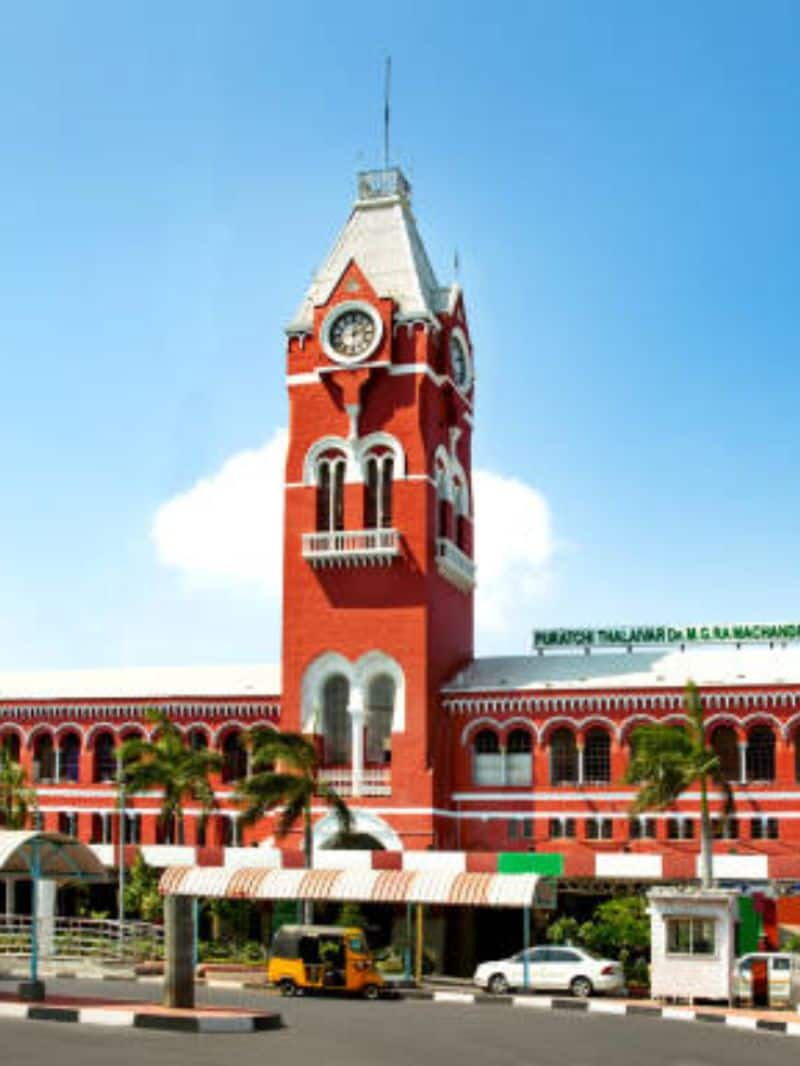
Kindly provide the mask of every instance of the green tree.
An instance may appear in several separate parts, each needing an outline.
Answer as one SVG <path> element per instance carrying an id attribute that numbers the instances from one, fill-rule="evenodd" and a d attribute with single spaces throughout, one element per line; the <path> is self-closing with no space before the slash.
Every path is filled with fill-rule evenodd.
<path id="1" fill-rule="evenodd" d="M 165 712 L 159 709 L 153 709 L 147 712 L 147 718 L 155 726 L 152 739 L 131 738 L 121 743 L 119 755 L 121 771 L 117 785 L 127 794 L 157 789 L 162 791 L 160 819 L 163 826 L 177 825 L 177 843 L 185 843 L 184 803 L 190 799 L 200 804 L 204 814 L 214 808 L 216 801 L 209 779 L 210 774 L 221 769 L 222 757 L 217 753 L 201 749 L 194 749 L 187 745 L 181 732 Z"/>
<path id="2" fill-rule="evenodd" d="M 125 886 L 125 913 L 131 917 L 137 917 L 145 921 L 158 922 L 163 918 L 163 898 L 159 892 L 160 872 L 147 864 L 140 851 L 138 852 L 132 865 Z"/>
<path id="3" fill-rule="evenodd" d="M 591 919 L 582 923 L 570 916 L 558 917 L 547 929 L 548 942 L 561 944 L 570 943 L 583 947 L 603 956 L 617 959 L 623 964 L 627 976 L 640 978 L 644 975 L 646 980 L 646 961 L 650 946 L 650 923 L 644 897 L 640 895 L 629 895 L 610 899 L 598 905 Z"/>
<path id="4" fill-rule="evenodd" d="M 7 829 L 16 830 L 24 828 L 28 820 L 29 814 L 36 809 L 37 804 L 35 791 L 29 787 L 24 769 L 14 760 L 6 748 L 2 747 L 0 751 L 0 825 Z"/>
<path id="5" fill-rule="evenodd" d="M 626 781 L 641 786 L 632 806 L 633 813 L 672 807 L 681 795 L 695 783 L 699 781 L 701 814 L 701 879 L 704 889 L 713 884 L 711 823 L 708 796 L 709 781 L 723 792 L 725 818 L 729 817 L 734 808 L 733 790 L 721 769 L 720 759 L 706 741 L 704 715 L 701 699 L 695 683 L 688 682 L 684 696 L 686 724 L 679 726 L 656 724 L 641 727 L 634 731 L 632 739 L 632 757 L 626 776 Z"/>
<path id="6" fill-rule="evenodd" d="M 251 752 L 251 773 L 238 785 L 235 800 L 242 809 L 242 823 L 249 826 L 261 819 L 268 813 L 280 808 L 275 835 L 281 841 L 301 822 L 305 865 L 309 869 L 313 862 L 312 805 L 315 800 L 322 802 L 333 811 L 338 821 L 341 835 L 349 836 L 352 831 L 352 817 L 349 807 L 336 791 L 320 779 L 320 765 L 317 749 L 307 737 L 296 733 L 280 733 L 264 729 L 256 729 L 249 734 L 247 742 Z M 307 900 L 304 910 L 306 922 L 311 920 L 312 908 Z"/>

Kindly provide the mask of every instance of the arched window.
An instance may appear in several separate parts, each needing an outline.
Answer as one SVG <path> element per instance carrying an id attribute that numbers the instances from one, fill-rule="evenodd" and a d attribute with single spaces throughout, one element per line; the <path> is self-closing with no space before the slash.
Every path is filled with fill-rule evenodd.
<path id="1" fill-rule="evenodd" d="M 193 729 L 189 731 L 188 740 L 189 747 L 194 751 L 205 751 L 208 747 L 208 738 L 204 730 L 200 729 Z"/>
<path id="2" fill-rule="evenodd" d="M 392 488 L 394 469 L 394 460 L 391 454 L 371 454 L 366 461 L 364 492 L 364 520 L 366 529 L 387 529 L 392 527 Z"/>
<path id="3" fill-rule="evenodd" d="M 3 734 L 0 742 L 4 751 L 9 759 L 18 764 L 20 760 L 20 751 L 21 747 L 19 734 L 8 732 Z"/>
<path id="4" fill-rule="evenodd" d="M 33 749 L 33 778 L 35 782 L 48 782 L 55 779 L 55 751 L 53 737 L 48 733 L 44 733 L 35 738 Z"/>
<path id="5" fill-rule="evenodd" d="M 715 729 L 711 737 L 710 744 L 713 751 L 718 758 L 721 772 L 726 779 L 736 782 L 740 776 L 738 742 L 735 729 L 730 726 L 722 725 Z"/>
<path id="6" fill-rule="evenodd" d="M 514 729 L 508 734 L 506 764 L 506 783 L 510 786 L 525 786 L 532 783 L 532 741 L 530 732 L 526 729 Z"/>
<path id="7" fill-rule="evenodd" d="M 222 742 L 222 751 L 223 761 L 221 775 L 222 783 L 230 783 L 238 781 L 247 776 L 247 754 L 242 742 L 241 732 L 237 728 L 226 732 Z"/>
<path id="8" fill-rule="evenodd" d="M 482 729 L 476 734 L 473 745 L 473 783 L 477 785 L 499 785 L 503 783 L 503 776 L 502 755 L 497 734 L 492 729 Z"/>
<path id="9" fill-rule="evenodd" d="M 550 766 L 551 784 L 556 785 L 577 783 L 578 773 L 577 748 L 575 736 L 570 729 L 564 727 L 556 730 L 553 734 L 550 741 Z"/>
<path id="10" fill-rule="evenodd" d="M 775 737 L 771 727 L 764 725 L 752 727 L 748 735 L 746 754 L 746 772 L 748 781 L 772 781 L 775 777 Z"/>
<path id="11" fill-rule="evenodd" d="M 341 675 L 334 675 L 325 682 L 323 693 L 323 704 L 322 727 L 324 751 L 323 758 L 326 766 L 349 766 L 351 759 L 351 748 L 352 742 L 350 716 L 348 710 L 350 690 L 347 678 Z"/>
<path id="12" fill-rule="evenodd" d="M 437 499 L 437 537 L 441 538 L 450 539 L 451 535 L 450 523 L 451 513 L 451 507 L 448 474 L 441 461 L 438 459 L 435 476 Z"/>
<path id="13" fill-rule="evenodd" d="M 62 736 L 59 747 L 60 769 L 59 777 L 60 781 L 78 783 L 80 774 L 80 752 L 81 744 L 80 737 L 75 733 L 69 732 Z"/>
<path id="14" fill-rule="evenodd" d="M 800 782 L 800 728 L 798 728 L 794 734 L 795 769 L 795 775 L 796 781 Z"/>
<path id="15" fill-rule="evenodd" d="M 454 502 L 453 507 L 455 527 L 454 533 L 457 546 L 467 554 L 470 549 L 468 534 L 468 512 L 467 495 L 465 487 L 457 480 L 454 484 Z"/>
<path id="16" fill-rule="evenodd" d="M 608 783 L 610 779 L 610 738 L 608 732 L 604 729 L 596 727 L 589 730 L 586 736 L 584 754 L 584 780 L 589 783 Z"/>
<path id="17" fill-rule="evenodd" d="M 387 675 L 380 675 L 372 680 L 369 685 L 366 713 L 366 727 L 365 756 L 367 764 L 388 764 L 391 760 L 391 734 L 395 695 L 395 681 Z"/>
<path id="18" fill-rule="evenodd" d="M 116 772 L 116 757 L 114 736 L 109 732 L 101 732 L 94 739 L 94 768 L 93 777 L 95 782 L 108 782 L 114 779 Z"/>
<path id="19" fill-rule="evenodd" d="M 317 467 L 317 530 L 321 532 L 341 531 L 344 527 L 344 483 L 346 467 L 346 458 L 340 452 L 329 452 L 319 460 Z"/>

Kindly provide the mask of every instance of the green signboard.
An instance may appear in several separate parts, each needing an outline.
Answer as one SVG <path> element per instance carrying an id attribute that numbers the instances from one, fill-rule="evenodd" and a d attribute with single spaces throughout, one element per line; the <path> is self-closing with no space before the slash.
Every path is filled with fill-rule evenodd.
<path id="1" fill-rule="evenodd" d="M 676 626 L 660 625 L 627 626 L 598 628 L 566 628 L 533 630 L 533 650 L 555 649 L 565 647 L 615 647 L 758 643 L 800 641 L 800 623 L 741 623 L 742 624 Z"/>

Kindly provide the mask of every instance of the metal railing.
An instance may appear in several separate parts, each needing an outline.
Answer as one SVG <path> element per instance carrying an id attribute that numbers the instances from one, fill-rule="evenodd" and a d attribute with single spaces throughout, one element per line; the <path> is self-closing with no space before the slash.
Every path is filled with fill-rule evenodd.
<path id="1" fill-rule="evenodd" d="M 146 922 L 56 917 L 43 917 L 36 920 L 39 956 L 43 959 L 69 960 L 82 959 L 134 962 L 163 959 L 164 937 L 163 927 Z M 0 957 L 29 957 L 31 950 L 32 921 L 30 917 L 17 915 L 0 915 Z"/>
<path id="2" fill-rule="evenodd" d="M 373 529 L 369 530 L 318 532 L 302 534 L 302 556 L 316 566 L 382 565 L 388 563 L 400 553 L 400 536 L 396 529 Z"/>

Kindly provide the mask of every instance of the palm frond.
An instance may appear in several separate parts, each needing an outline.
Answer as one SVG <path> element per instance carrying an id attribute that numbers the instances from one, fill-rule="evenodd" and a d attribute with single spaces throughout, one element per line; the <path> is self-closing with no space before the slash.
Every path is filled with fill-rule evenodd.
<path id="1" fill-rule="evenodd" d="M 341 836 L 349 836 L 353 830 L 353 815 L 349 807 L 336 790 L 326 785 L 317 785 L 316 794 L 333 811 L 338 823 Z"/>

